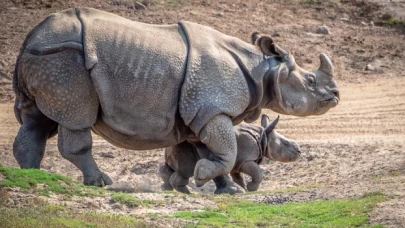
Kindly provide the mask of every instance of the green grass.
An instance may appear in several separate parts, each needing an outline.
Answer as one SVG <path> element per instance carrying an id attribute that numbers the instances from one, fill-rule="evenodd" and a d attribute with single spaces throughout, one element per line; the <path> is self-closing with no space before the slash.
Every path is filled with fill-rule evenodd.
<path id="1" fill-rule="evenodd" d="M 218 209 L 209 209 L 199 212 L 178 212 L 174 214 L 175 217 L 180 218 L 197 221 L 197 227 L 261 227 L 285 226 L 294 227 L 342 227 L 361 226 L 366 227 L 369 220 L 367 213 L 371 211 L 378 203 L 386 200 L 386 197 L 379 192 L 374 192 L 370 194 L 365 194 L 362 198 L 342 200 L 322 200 L 304 203 L 290 203 L 279 205 L 269 205 L 262 203 L 256 203 L 244 200 L 237 200 L 230 197 L 221 199 L 217 201 Z"/>
<path id="2" fill-rule="evenodd" d="M 405 27 L 405 20 L 401 20 L 393 18 L 391 19 L 382 21 L 383 24 L 391 26 L 402 25 L 404 25 Z"/>
<path id="3" fill-rule="evenodd" d="M 49 193 L 52 192 L 56 194 L 61 194 L 81 196 L 98 196 L 103 195 L 107 193 L 107 191 L 101 188 L 88 186 L 78 183 L 67 177 L 57 174 L 48 173 L 44 171 L 36 169 L 3 168 L 5 167 L 0 166 L 0 173 L 5 177 L 0 183 L 0 187 L 19 187 L 23 189 L 31 189 L 38 192 L 40 195 L 49 196 Z"/>
<path id="4" fill-rule="evenodd" d="M 52 192 L 53 193 L 62 195 L 64 200 L 70 201 L 73 196 L 86 196 L 90 197 L 111 195 L 111 201 L 127 205 L 128 207 L 147 206 L 159 204 L 162 204 L 162 201 L 156 200 L 141 200 L 127 193 L 118 193 L 109 191 L 102 188 L 90 186 L 86 186 L 75 181 L 67 177 L 57 174 L 48 173 L 37 169 L 35 169 L 3 168 L 0 163 L 0 174 L 4 176 L 4 179 L 0 183 L 0 187 L 19 187 L 23 189 L 32 190 L 40 195 L 47 196 Z M 0 203 L 2 201 L 0 197 Z"/>
<path id="5" fill-rule="evenodd" d="M 115 203 L 119 203 L 127 205 L 129 207 L 136 207 L 143 204 L 143 202 L 139 199 L 130 195 L 123 193 L 115 193 L 111 195 L 111 201 Z"/>
<path id="6" fill-rule="evenodd" d="M 144 222 L 130 217 L 118 215 L 92 212 L 84 212 L 69 210 L 62 206 L 48 205 L 42 205 L 42 206 L 22 208 L 14 208 L 0 207 L 0 223 L 2 226 L 11 228 L 14 227 L 147 227 L 146 223 Z"/>

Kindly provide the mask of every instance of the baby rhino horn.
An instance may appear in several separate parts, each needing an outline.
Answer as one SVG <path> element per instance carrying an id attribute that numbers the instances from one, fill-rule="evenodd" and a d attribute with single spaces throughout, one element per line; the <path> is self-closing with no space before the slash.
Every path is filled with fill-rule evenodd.
<path id="1" fill-rule="evenodd" d="M 320 66 L 318 70 L 319 70 L 331 76 L 333 76 L 334 72 L 334 68 L 331 61 L 327 55 L 325 54 L 320 54 Z"/>
<path id="2" fill-rule="evenodd" d="M 267 135 L 271 133 L 273 131 L 277 124 L 279 120 L 279 116 L 280 118 L 279 114 L 275 120 L 274 119 L 272 123 L 265 128 L 265 131 Z"/>

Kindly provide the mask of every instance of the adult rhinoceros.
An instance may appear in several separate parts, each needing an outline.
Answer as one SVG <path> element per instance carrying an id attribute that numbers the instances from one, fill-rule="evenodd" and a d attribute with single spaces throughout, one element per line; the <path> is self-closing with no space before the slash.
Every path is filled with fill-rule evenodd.
<path id="1" fill-rule="evenodd" d="M 39 168 L 44 152 L 47 139 L 58 133 L 58 147 L 63 157 L 69 160 L 82 171 L 85 185 L 111 184 L 109 177 L 100 171 L 92 156 L 92 143 L 91 130 L 116 146 L 130 149 L 143 150 L 171 146 L 186 141 L 203 143 L 217 156 L 214 160 L 200 159 L 195 168 L 196 185 L 200 186 L 214 177 L 229 173 L 235 162 L 237 146 L 233 126 L 243 121 L 252 122 L 258 118 L 263 108 L 271 109 L 279 113 L 298 116 L 319 115 L 338 105 L 339 97 L 337 87 L 333 77 L 333 66 L 326 55 L 321 55 L 321 66 L 317 72 L 312 73 L 301 68 L 295 63 L 293 56 L 275 44 L 269 36 L 253 35 L 256 46 L 201 25 L 185 21 L 172 25 L 152 25 L 131 21 L 109 13 L 89 8 L 77 8 L 59 12 L 49 16 L 28 33 L 20 52 L 15 69 L 13 88 L 16 94 L 15 115 L 21 125 L 13 147 L 14 156 L 22 168 Z"/>

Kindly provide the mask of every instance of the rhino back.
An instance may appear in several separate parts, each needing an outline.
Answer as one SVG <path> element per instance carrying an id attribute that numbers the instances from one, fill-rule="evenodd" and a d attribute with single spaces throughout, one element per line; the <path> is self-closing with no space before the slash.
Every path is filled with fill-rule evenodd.
<path id="1" fill-rule="evenodd" d="M 183 80 L 187 50 L 186 42 L 178 25 L 157 26 L 131 21 L 115 15 L 92 9 L 83 8 L 78 10 L 80 19 L 83 25 L 83 39 L 86 67 L 91 69 L 91 77 L 93 81 L 100 101 L 102 120 L 112 128 L 121 133 L 132 136 L 139 140 L 163 139 L 172 133 L 176 120 L 176 114 L 178 110 L 178 102 L 181 85 Z"/>

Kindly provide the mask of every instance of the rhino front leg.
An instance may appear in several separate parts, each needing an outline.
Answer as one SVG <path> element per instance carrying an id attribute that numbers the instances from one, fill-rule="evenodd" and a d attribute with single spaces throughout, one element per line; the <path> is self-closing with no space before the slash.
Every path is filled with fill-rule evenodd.
<path id="1" fill-rule="evenodd" d="M 60 152 L 63 157 L 71 162 L 82 171 L 85 185 L 101 186 L 113 184 L 111 180 L 107 175 L 100 171 L 92 155 L 92 144 L 91 129 L 87 128 L 82 130 L 71 130 L 64 127 L 60 125 L 58 131 L 58 147 Z"/>
<path id="2" fill-rule="evenodd" d="M 196 182 L 196 186 L 200 187 L 210 180 L 221 175 L 227 175 L 232 169 L 236 160 L 237 148 L 237 144 L 232 122 L 228 116 L 222 115 L 218 115 L 210 120 L 201 131 L 200 135 L 200 139 L 212 152 L 215 156 L 215 159 L 211 160 L 206 159 L 202 159 L 198 161 L 195 168 L 194 175 Z"/>
<path id="3" fill-rule="evenodd" d="M 175 171 L 166 163 L 164 163 L 160 166 L 159 171 L 160 177 L 162 178 L 164 183 L 161 185 L 161 189 L 164 191 L 172 191 L 173 189 L 172 185 L 170 183 L 170 179 L 172 175 L 173 175 Z"/>
<path id="4" fill-rule="evenodd" d="M 250 162 L 245 162 L 241 167 L 240 172 L 244 173 L 248 175 L 252 178 L 252 181 L 247 184 L 247 190 L 250 191 L 257 191 L 259 187 L 261 182 L 262 182 L 263 178 L 262 172 L 258 164 L 253 161 L 248 161 Z"/>
<path id="5" fill-rule="evenodd" d="M 214 194 L 224 194 L 228 193 L 229 194 L 242 193 L 235 185 L 233 181 L 230 180 L 229 176 L 225 175 L 216 176 L 213 180 L 216 186 L 216 190 L 215 190 Z M 200 158 L 204 158 L 209 160 L 213 160 L 216 159 L 214 155 L 208 147 L 204 144 L 200 142 L 194 142 L 193 145 L 195 147 Z"/>

